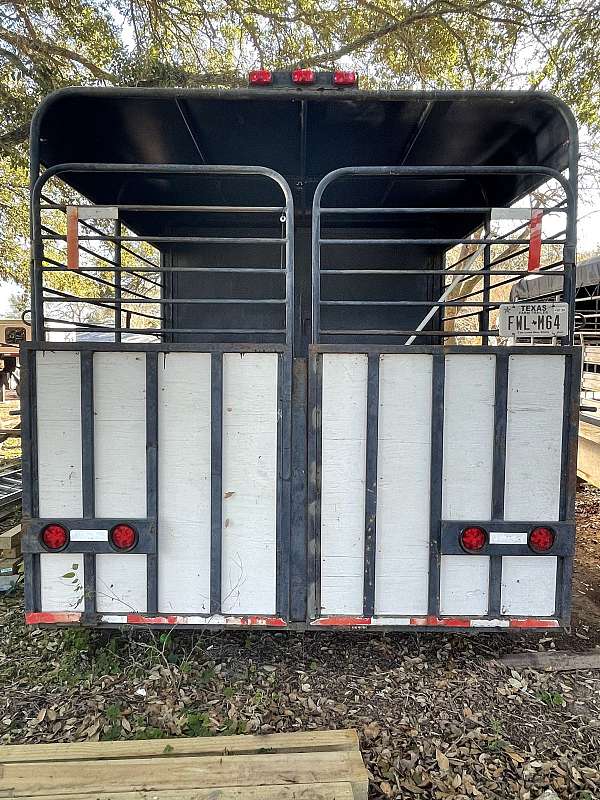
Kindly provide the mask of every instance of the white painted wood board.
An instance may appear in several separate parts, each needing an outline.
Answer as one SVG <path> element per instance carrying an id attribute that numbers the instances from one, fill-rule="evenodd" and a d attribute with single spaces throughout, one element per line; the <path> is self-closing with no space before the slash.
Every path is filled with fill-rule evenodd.
<path id="1" fill-rule="evenodd" d="M 227 614 L 274 614 L 276 610 L 276 528 L 277 506 L 277 433 L 278 355 L 270 353 L 226 353 L 223 357 L 223 381 L 222 552 L 222 611 Z"/>
<path id="2" fill-rule="evenodd" d="M 496 356 L 476 353 L 446 355 L 445 368 L 442 506 L 442 518 L 470 521 L 491 519 L 492 477 L 493 471 L 495 379 Z M 482 614 L 487 609 L 489 557 L 464 555 L 441 558 L 441 582 L 446 590 L 443 606 L 454 609 L 445 613 Z M 473 558 L 479 559 L 472 565 Z"/>
<path id="3" fill-rule="evenodd" d="M 159 511 L 158 534 L 158 607 L 161 614 L 184 613 L 208 613 L 210 606 L 211 482 L 211 355 L 207 353 L 173 353 L 158 356 L 158 470 L 159 486 L 158 507 Z"/>
<path id="4" fill-rule="evenodd" d="M 145 517 L 147 513 L 146 500 L 146 378 L 145 357 L 144 353 L 118 352 L 99 352 L 94 354 L 94 451 L 96 516 L 101 517 Z M 102 613 L 146 611 L 147 603 L 146 555 L 141 554 L 103 554 L 96 557 L 97 610 Z"/>
<path id="5" fill-rule="evenodd" d="M 555 614 L 556 594 L 557 558 L 552 556 L 503 556 L 502 562 L 501 613 L 506 615 L 527 616 L 551 616 Z"/>
<path id="6" fill-rule="evenodd" d="M 478 616 L 486 614 L 488 610 L 489 580 L 489 557 L 482 556 L 442 555 L 441 560 L 440 615 Z"/>
<path id="7" fill-rule="evenodd" d="M 509 520 L 557 520 L 559 514 L 565 360 L 564 355 L 510 355 L 509 362 L 505 495 L 505 517 Z"/>
<path id="8" fill-rule="evenodd" d="M 363 614 L 365 502 L 366 414 L 368 358 L 364 354 L 336 354 L 322 355 L 322 432 L 321 511 L 321 605 L 323 614 Z"/>
<path id="9" fill-rule="evenodd" d="M 39 514 L 45 518 L 79 517 L 82 513 L 81 395 L 80 358 L 77 352 L 43 351 L 36 353 L 36 376 Z M 40 560 L 41 608 L 44 612 L 79 609 L 83 595 L 83 556 L 79 554 L 41 553 Z M 77 585 L 61 576 L 70 571 L 73 563 L 78 563 L 80 580 Z"/>
<path id="10" fill-rule="evenodd" d="M 432 356 L 418 354 L 386 355 L 380 357 L 377 481 L 377 506 L 375 611 L 377 615 L 410 614 L 426 614 L 428 605 L 430 514 L 431 409 L 432 397 Z"/>

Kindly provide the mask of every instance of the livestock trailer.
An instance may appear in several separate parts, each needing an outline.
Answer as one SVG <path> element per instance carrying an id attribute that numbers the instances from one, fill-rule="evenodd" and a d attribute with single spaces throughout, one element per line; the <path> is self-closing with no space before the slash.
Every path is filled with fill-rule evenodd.
<path id="1" fill-rule="evenodd" d="M 572 113 L 557 99 L 544 93 L 361 91 L 352 73 L 258 72 L 245 90 L 71 88 L 53 94 L 37 109 L 31 135 L 32 341 L 22 344 L 25 595 L 27 622 L 98 625 L 260 626 L 285 630 L 339 627 L 392 629 L 551 628 L 569 624 L 573 549 L 580 356 L 573 344 L 577 135 Z M 516 306 L 507 302 L 510 286 L 532 269 L 549 268 L 560 281 L 559 303 Z M 99 335 L 64 342 L 76 329 Z"/>

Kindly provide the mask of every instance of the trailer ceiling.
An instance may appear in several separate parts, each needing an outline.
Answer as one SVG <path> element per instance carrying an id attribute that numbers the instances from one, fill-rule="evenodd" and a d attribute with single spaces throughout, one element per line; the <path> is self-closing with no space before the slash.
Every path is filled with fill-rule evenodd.
<path id="1" fill-rule="evenodd" d="M 576 133 L 570 114 L 555 98 L 540 93 L 364 92 L 353 90 L 214 90 L 66 89 L 50 97 L 39 110 L 32 130 L 32 163 L 35 172 L 38 146 L 41 166 L 49 167 L 63 162 L 256 165 L 272 168 L 283 175 L 291 186 L 299 219 L 309 217 L 315 186 L 326 173 L 343 166 L 482 165 L 533 165 L 565 170 L 576 146 Z M 240 179 L 138 176 L 115 174 L 71 174 L 64 179 L 94 203 L 236 203 L 268 205 L 280 203 L 280 191 L 261 179 L 246 179 L 240 196 Z M 522 175 L 446 180 L 401 179 L 356 179 L 352 188 L 353 203 L 369 206 L 455 206 L 484 205 L 507 206 L 544 181 L 540 176 Z M 348 185 L 338 184 L 325 193 L 326 206 L 347 206 Z M 155 214 L 152 220 L 136 219 L 138 230 L 152 224 L 154 232 L 173 225 L 166 214 L 158 221 Z M 463 221 L 472 228 L 473 219 Z"/>

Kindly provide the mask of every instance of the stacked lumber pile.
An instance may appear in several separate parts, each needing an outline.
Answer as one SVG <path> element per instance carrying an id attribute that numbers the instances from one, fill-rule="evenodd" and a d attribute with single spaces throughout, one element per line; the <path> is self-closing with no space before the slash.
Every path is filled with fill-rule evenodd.
<path id="1" fill-rule="evenodd" d="M 0 592 L 9 590 L 15 584 L 18 579 L 20 568 L 22 562 L 21 549 L 21 526 L 19 525 L 4 532 L 0 533 Z"/>
<path id="2" fill-rule="evenodd" d="M 351 730 L 283 734 L 113 742 L 93 742 L 66 744 L 17 745 L 0 747 L 0 797 L 23 798 L 66 798 L 76 800 L 367 800 L 368 776 L 359 751 L 357 733 Z"/>

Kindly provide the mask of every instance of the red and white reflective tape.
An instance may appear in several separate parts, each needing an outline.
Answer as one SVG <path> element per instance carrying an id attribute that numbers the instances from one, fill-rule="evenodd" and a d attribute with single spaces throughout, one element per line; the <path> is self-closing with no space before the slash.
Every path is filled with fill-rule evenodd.
<path id="1" fill-rule="evenodd" d="M 313 621 L 310 625 L 321 627 L 355 627 L 378 626 L 421 627 L 480 628 L 560 628 L 560 623 L 557 619 L 523 618 L 500 618 L 502 619 L 427 616 L 423 617 L 390 617 L 336 616 L 320 617 Z"/>
<path id="2" fill-rule="evenodd" d="M 534 210 L 531 215 L 530 228 L 530 237 L 528 259 L 528 271 L 534 271 L 539 269 L 541 262 L 542 222 L 543 218 L 543 211 L 539 210 Z"/>
<path id="3" fill-rule="evenodd" d="M 501 618 L 501 619 L 429 616 L 421 617 L 375 617 L 333 615 L 316 619 L 310 625 L 314 627 L 335 627 L 358 628 L 373 626 L 421 627 L 442 628 L 498 628 L 539 629 L 560 628 L 560 623 L 557 619 L 541 618 Z M 136 625 L 255 627 L 264 628 L 287 628 L 285 619 L 276 616 L 254 615 L 241 616 L 227 615 L 177 615 L 149 616 L 142 614 L 109 614 L 100 616 L 100 622 L 111 624 Z M 26 617 L 26 624 L 71 624 L 81 622 L 82 614 L 78 612 L 27 612 Z"/>

